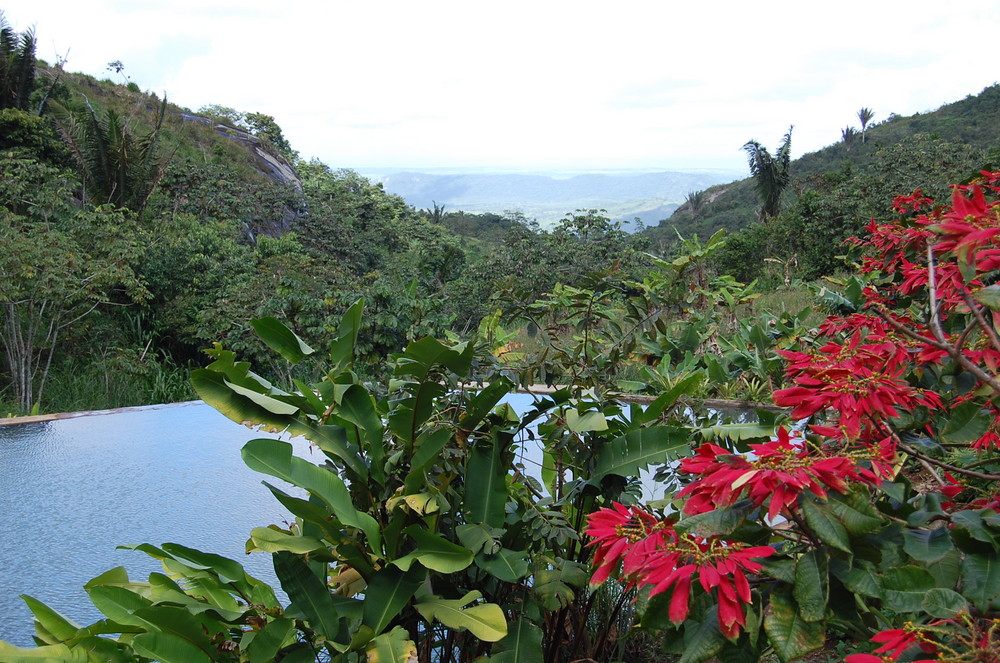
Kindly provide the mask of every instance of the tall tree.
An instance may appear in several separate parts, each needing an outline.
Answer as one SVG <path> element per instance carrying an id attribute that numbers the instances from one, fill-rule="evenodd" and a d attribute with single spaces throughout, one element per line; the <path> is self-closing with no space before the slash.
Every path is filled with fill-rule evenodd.
<path id="1" fill-rule="evenodd" d="M 756 191 L 761 204 L 758 214 L 762 220 L 776 215 L 779 211 L 781 197 L 790 180 L 790 161 L 791 135 L 794 127 L 790 126 L 789 130 L 784 136 L 776 154 L 772 156 L 765 147 L 755 140 L 748 141 L 742 148 L 747 154 L 751 175 L 754 179 Z"/>
<path id="2" fill-rule="evenodd" d="M 862 143 L 865 143 L 865 134 L 867 125 L 874 116 L 874 112 L 871 108 L 863 107 L 858 112 L 857 116 L 860 122 L 861 126 Z"/>
<path id="3" fill-rule="evenodd" d="M 36 40 L 32 29 L 19 34 L 8 24 L 2 11 L 0 11 L 0 108 L 14 108 L 27 111 L 29 104 L 29 97 L 34 89 L 36 58 Z"/>

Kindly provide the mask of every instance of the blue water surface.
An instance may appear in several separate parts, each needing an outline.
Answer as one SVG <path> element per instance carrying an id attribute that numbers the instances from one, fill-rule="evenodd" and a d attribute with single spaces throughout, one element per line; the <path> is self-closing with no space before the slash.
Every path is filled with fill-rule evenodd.
<path id="1" fill-rule="evenodd" d="M 84 626 L 102 617 L 81 588 L 87 581 L 115 566 L 126 566 L 131 578 L 145 580 L 151 571 L 161 571 L 160 563 L 140 552 L 116 549 L 116 545 L 172 542 L 237 559 L 253 575 L 275 584 L 270 554 L 245 554 L 245 544 L 251 528 L 289 520 L 288 514 L 261 482 L 265 477 L 244 466 L 239 450 L 250 439 L 268 436 L 231 422 L 206 404 L 194 403 L 0 427 L 0 615 L 0 639 L 21 646 L 32 645 L 32 617 L 19 595 L 32 595 Z M 305 440 L 294 440 L 296 454 L 321 460 Z"/>

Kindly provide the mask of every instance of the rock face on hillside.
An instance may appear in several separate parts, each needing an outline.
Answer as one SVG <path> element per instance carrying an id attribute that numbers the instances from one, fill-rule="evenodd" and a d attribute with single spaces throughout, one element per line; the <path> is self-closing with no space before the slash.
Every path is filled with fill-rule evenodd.
<path id="1" fill-rule="evenodd" d="M 209 118 L 188 113 L 182 113 L 182 118 L 187 121 L 197 122 L 210 126 L 219 134 L 228 138 L 242 142 L 250 147 L 255 157 L 254 165 L 257 170 L 278 183 L 291 185 L 297 190 L 301 191 L 301 181 L 291 164 L 282 156 L 266 149 L 260 139 L 244 130 L 219 123 L 215 123 Z"/>

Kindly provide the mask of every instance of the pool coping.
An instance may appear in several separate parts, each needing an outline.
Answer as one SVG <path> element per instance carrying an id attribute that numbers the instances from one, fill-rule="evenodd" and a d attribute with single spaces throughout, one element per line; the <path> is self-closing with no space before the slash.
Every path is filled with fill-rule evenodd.
<path id="1" fill-rule="evenodd" d="M 45 422 L 91 416 L 103 415 L 127 412 L 164 409 L 199 405 L 205 403 L 200 400 L 195 400 L 175 403 L 158 404 L 126 407 L 98 410 L 54 413 L 39 415 L 0 418 L 0 426 Z"/>

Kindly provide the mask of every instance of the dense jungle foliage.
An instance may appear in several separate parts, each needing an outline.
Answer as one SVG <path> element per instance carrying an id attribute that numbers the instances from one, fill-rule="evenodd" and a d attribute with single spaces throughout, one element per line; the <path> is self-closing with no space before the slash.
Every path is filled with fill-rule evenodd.
<path id="1" fill-rule="evenodd" d="M 188 369 L 204 363 L 203 348 L 217 340 L 255 359 L 267 360 L 247 321 L 266 314 L 279 317 L 314 345 L 327 346 L 343 309 L 361 296 L 368 302 L 359 356 L 379 360 L 425 334 L 468 333 L 496 308 L 512 309 L 554 292 L 555 286 L 586 287 L 595 274 L 612 274 L 617 298 L 654 269 L 650 254 L 672 259 L 684 251 L 685 242 L 723 227 L 737 231 L 713 249 L 705 274 L 729 275 L 746 284 L 757 278 L 767 290 L 832 274 L 843 268 L 841 241 L 857 233 L 870 217 L 882 218 L 894 193 L 923 185 L 928 193 L 941 194 L 945 182 L 962 181 L 988 162 L 997 141 L 990 120 L 1000 109 L 996 87 L 927 115 L 868 124 L 862 140 L 846 129 L 844 142 L 790 163 L 791 178 L 776 214 L 758 216 L 751 180 L 694 194 L 678 213 L 647 233 L 629 234 L 598 210 L 571 211 L 554 229 L 544 230 L 517 213 L 471 214 L 442 207 L 418 211 L 356 173 L 300 159 L 271 116 L 211 104 L 193 113 L 140 89 L 117 60 L 107 67 L 123 84 L 72 73 L 34 59 L 34 33 L 18 34 L 4 24 L 0 100 L 0 145 L 3 264 L 3 362 L 0 366 L 0 411 L 6 413 L 51 412 L 180 400 L 194 397 L 187 384 Z M 537 326 L 532 322 L 518 341 L 531 341 Z M 745 314 L 756 315 L 760 307 L 747 297 Z M 639 378 L 642 361 L 627 369 Z M 377 372 L 377 360 L 361 370 Z"/>
<path id="2" fill-rule="evenodd" d="M 84 586 L 105 619 L 84 626 L 28 595 L 38 646 L 24 649 L 0 642 L 0 662 L 38 661 L 440 663 L 627 661 L 795 661 L 814 652 L 853 663 L 928 660 L 950 663 L 1000 663 L 1000 335 L 1000 172 L 990 167 L 991 145 L 972 148 L 957 140 L 985 140 L 978 124 L 950 141 L 924 134 L 894 138 L 898 118 L 873 126 L 871 109 L 859 111 L 862 128 L 833 150 L 865 157 L 834 168 L 789 159 L 791 128 L 773 155 L 755 139 L 744 145 L 753 174 L 746 230 L 672 239 L 659 256 L 646 251 L 657 235 L 629 235 L 597 210 L 577 210 L 548 232 L 519 217 L 415 210 L 357 174 L 298 158 L 272 117 L 212 105 L 193 114 L 153 95 L 34 62 L 34 35 L 14 33 L 0 18 L 0 335 L 5 351 L 3 399 L 13 411 L 199 397 L 236 422 L 307 437 L 315 457 L 300 458 L 280 439 L 252 439 L 242 451 L 249 468 L 297 487 L 295 494 L 269 484 L 291 521 L 252 529 L 247 552 L 271 555 L 280 588 L 248 575 L 238 562 L 174 543 L 132 545 L 164 565 L 144 581 L 112 568 Z M 827 277 L 814 291 L 817 307 L 768 312 L 755 277 L 782 287 L 806 275 Z M 739 417 L 701 407 L 712 396 L 749 398 L 762 407 Z M 503 399 L 517 387 L 555 385 L 519 412 Z M 947 106 L 951 130 L 967 117 Z M 652 501 L 642 491 L 652 483 L 666 496 Z M 964 109 L 998 97 L 991 87 Z"/>

